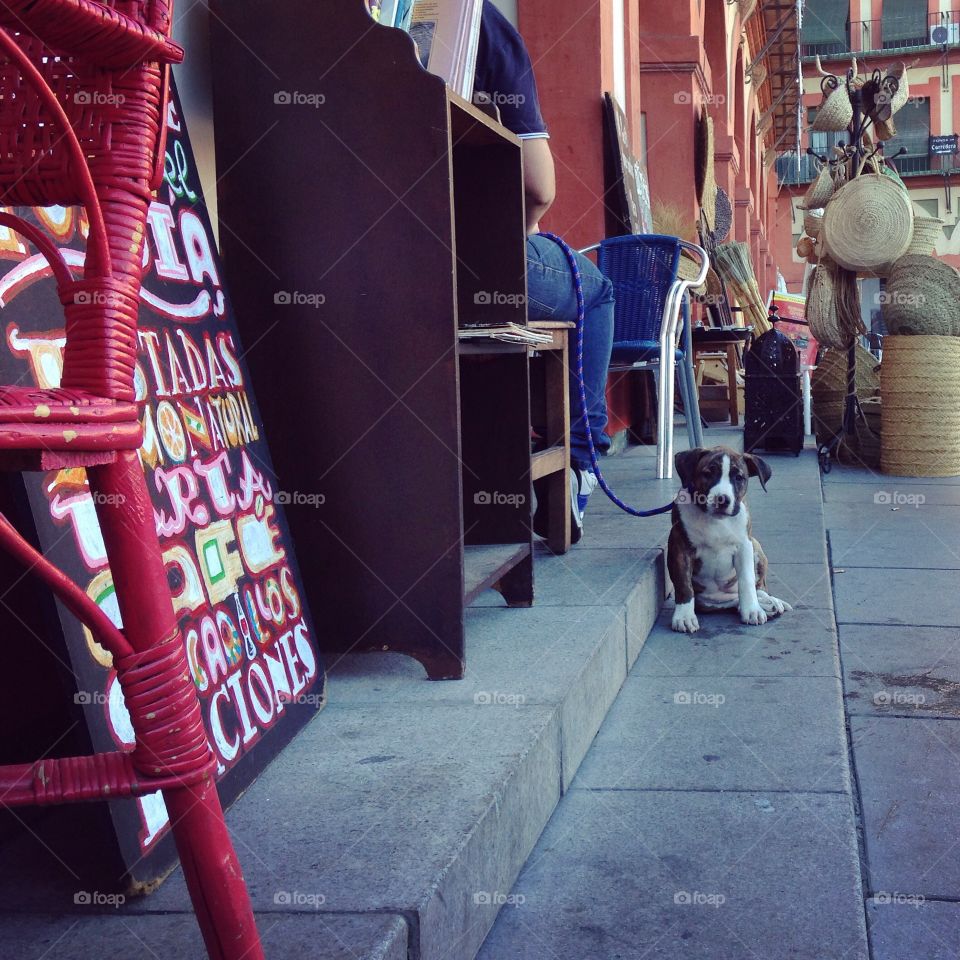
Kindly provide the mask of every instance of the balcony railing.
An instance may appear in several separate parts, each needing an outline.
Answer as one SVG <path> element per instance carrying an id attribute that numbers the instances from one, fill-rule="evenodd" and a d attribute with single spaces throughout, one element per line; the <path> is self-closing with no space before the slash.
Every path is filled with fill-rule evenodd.
<path id="1" fill-rule="evenodd" d="M 916 176 L 940 171 L 940 161 L 929 154 L 929 141 L 927 137 L 907 138 L 899 137 L 886 143 L 885 148 L 886 155 L 891 157 L 902 147 L 907 147 L 907 153 L 895 159 L 892 163 L 902 177 Z M 800 185 L 810 183 L 817 174 L 819 163 L 814 156 L 803 154 L 798 157 L 794 152 L 778 156 L 776 163 L 778 182 L 782 185 Z"/>
<path id="2" fill-rule="evenodd" d="M 778 156 L 775 165 L 779 184 L 792 185 L 810 183 L 816 175 L 818 164 L 814 157 L 802 154 L 798 158 L 795 152 Z"/>
<path id="3" fill-rule="evenodd" d="M 848 22 L 837 36 L 810 40 L 801 35 L 801 56 L 806 57 L 820 56 L 825 57 L 842 55 L 846 53 L 889 50 L 960 44 L 960 10 L 941 13 L 931 13 L 921 17 L 899 18 L 890 17 L 874 20 Z"/>

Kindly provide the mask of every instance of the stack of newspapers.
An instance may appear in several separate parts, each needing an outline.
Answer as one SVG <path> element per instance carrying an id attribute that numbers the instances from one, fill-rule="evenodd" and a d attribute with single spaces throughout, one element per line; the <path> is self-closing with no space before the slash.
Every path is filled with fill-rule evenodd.
<path id="1" fill-rule="evenodd" d="M 531 328 L 513 323 L 506 323 L 493 326 L 485 326 L 467 327 L 459 329 L 459 339 L 465 341 L 481 339 L 490 339 L 510 343 L 523 344 L 534 347 L 541 344 L 551 343 L 553 339 L 552 334 L 544 332 L 539 332 Z"/>
<path id="2" fill-rule="evenodd" d="M 424 67 L 432 73 L 442 77 L 453 91 L 468 100 L 472 97 L 482 6 L 482 0 L 366 0 L 370 15 L 382 25 L 401 29 L 409 33 L 416 43 L 419 57 Z"/>

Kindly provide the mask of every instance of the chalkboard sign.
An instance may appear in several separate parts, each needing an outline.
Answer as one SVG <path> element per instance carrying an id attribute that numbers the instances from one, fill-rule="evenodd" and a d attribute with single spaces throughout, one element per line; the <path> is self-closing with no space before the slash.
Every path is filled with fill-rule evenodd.
<path id="1" fill-rule="evenodd" d="M 155 517 L 174 603 L 211 744 L 217 759 L 221 798 L 228 804 L 323 704 L 325 676 L 282 506 L 297 494 L 282 489 L 274 472 L 234 319 L 176 90 L 168 108 L 164 182 L 149 209 L 136 376 L 137 400 L 142 403 L 144 439 L 140 455 L 155 508 Z M 5 349 L 0 350 L 0 382 L 57 386 L 61 375 L 64 323 L 46 261 L 20 237 L 0 226 L 0 291 Z M 84 469 L 74 468 L 24 475 L 29 508 L 19 526 L 119 624 L 111 575 Z M 57 606 L 59 628 L 77 684 L 74 702 L 81 711 L 93 750 L 106 752 L 132 744 L 132 731 L 109 653 L 64 608 Z M 163 873 L 175 857 L 161 795 L 111 804 L 116 850 L 129 882 L 146 883 Z M 75 277 L 82 269 L 86 216 L 74 208 L 18 209 L 57 240 Z"/>
<path id="2" fill-rule="evenodd" d="M 618 205 L 616 216 L 624 234 L 648 234 L 653 232 L 650 191 L 645 163 L 632 155 L 627 118 L 620 106 L 608 92 L 604 97 L 606 127 L 611 156 L 615 199 Z"/>

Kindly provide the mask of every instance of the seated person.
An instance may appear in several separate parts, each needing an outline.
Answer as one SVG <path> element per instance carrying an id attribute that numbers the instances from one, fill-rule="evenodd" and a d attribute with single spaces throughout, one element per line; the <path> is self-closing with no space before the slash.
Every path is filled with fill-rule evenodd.
<path id="1" fill-rule="evenodd" d="M 540 221 L 555 199 L 555 169 L 546 125 L 542 117 L 531 60 L 520 34 L 489 0 L 484 0 L 474 88 L 477 100 L 486 98 L 498 106 L 503 124 L 522 140 L 526 200 L 528 313 L 531 320 L 550 319 L 577 321 L 577 300 L 570 266 L 563 250 L 553 241 L 537 235 Z M 577 253 L 585 301 L 584 342 L 584 374 L 591 434 L 598 455 L 609 448 L 605 391 L 613 337 L 614 298 L 612 285 L 589 259 Z M 571 443 L 572 543 L 580 541 L 583 531 L 583 518 L 589 496 L 598 485 L 590 460 L 586 426 L 580 410 L 579 386 L 571 341 L 570 401 L 571 407 Z M 534 518 L 534 531 L 544 537 L 547 513 L 545 505 L 546 483 L 537 483 L 538 506 Z"/>

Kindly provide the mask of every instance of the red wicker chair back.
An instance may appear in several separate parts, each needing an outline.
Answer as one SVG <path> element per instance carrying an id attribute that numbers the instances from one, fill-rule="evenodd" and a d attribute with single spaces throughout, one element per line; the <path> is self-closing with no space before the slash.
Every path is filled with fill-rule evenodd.
<path id="1" fill-rule="evenodd" d="M 161 177 L 168 63 L 181 59 L 181 50 L 166 37 L 171 7 L 163 0 L 103 3 L 81 0 L 9 0 L 0 11 L 0 25 L 6 33 L 0 51 L 0 205 L 84 205 L 90 225 L 84 278 L 59 290 L 66 315 L 66 343 L 62 386 L 112 400 L 133 401 L 137 316 L 147 207 Z"/>

